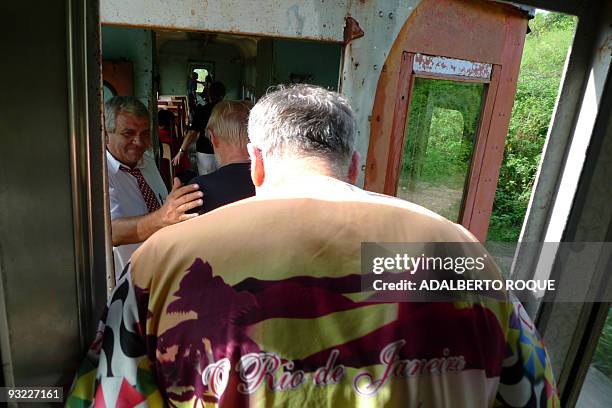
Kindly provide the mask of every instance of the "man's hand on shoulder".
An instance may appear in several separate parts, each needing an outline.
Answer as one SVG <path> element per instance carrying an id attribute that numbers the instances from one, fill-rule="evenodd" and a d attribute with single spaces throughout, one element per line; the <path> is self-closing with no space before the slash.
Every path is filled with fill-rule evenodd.
<path id="1" fill-rule="evenodd" d="M 165 203 L 156 211 L 141 216 L 118 218 L 112 221 L 112 240 L 114 246 L 130 244 L 143 242 L 154 233 L 163 227 L 175 224 L 198 216 L 198 213 L 190 214 L 186 212 L 203 204 L 202 198 L 203 194 L 199 189 L 198 185 L 193 183 L 186 186 L 182 186 L 179 179 L 175 177 L 172 190 L 168 196 Z"/>
<path id="2" fill-rule="evenodd" d="M 189 214 L 186 212 L 203 204 L 203 194 L 199 189 L 198 184 L 191 184 L 183 186 L 178 178 L 174 178 L 173 187 L 164 204 L 156 213 L 158 213 L 161 227 L 175 224 L 198 216 L 198 214 Z"/>

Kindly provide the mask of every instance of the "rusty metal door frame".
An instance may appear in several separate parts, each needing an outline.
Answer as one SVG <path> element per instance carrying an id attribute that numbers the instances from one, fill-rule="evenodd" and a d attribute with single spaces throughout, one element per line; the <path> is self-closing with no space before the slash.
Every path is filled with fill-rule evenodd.
<path id="1" fill-rule="evenodd" d="M 485 163 L 485 155 L 494 106 L 498 88 L 501 69 L 500 65 L 475 62 L 438 56 L 430 56 L 413 52 L 404 51 L 402 55 L 402 60 L 399 75 L 399 88 L 396 98 L 384 188 L 384 193 L 395 196 L 397 192 L 401 163 L 405 141 L 405 129 L 409 116 L 409 111 L 414 81 L 417 78 L 424 78 L 485 84 L 485 91 L 474 146 L 470 167 L 463 196 L 460 214 L 460 223 L 468 229 L 475 224 L 488 223 L 489 214 L 479 210 L 484 203 L 493 199 L 478 194 L 482 187 L 481 183 L 485 180 L 482 170 Z M 485 237 L 477 237 L 482 241 Z"/>

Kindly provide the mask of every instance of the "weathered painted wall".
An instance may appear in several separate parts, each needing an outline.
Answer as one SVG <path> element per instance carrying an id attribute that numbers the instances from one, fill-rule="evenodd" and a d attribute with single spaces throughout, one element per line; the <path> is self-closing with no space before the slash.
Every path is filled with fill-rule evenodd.
<path id="1" fill-rule="evenodd" d="M 226 99 L 241 99 L 242 71 L 243 60 L 239 51 L 230 44 L 218 43 L 206 43 L 195 41 L 171 41 L 165 42 L 160 48 L 158 58 L 160 78 L 160 95 L 186 95 L 190 63 L 214 61 L 215 65 L 214 79 L 224 83 L 227 91 Z"/>
<path id="2" fill-rule="evenodd" d="M 190 0 L 106 0 L 101 3 L 101 19 L 103 23 L 151 27 L 165 27 L 176 30 L 200 31 L 253 34 L 276 37 L 293 38 L 302 38 L 341 42 L 343 37 L 343 23 L 350 1 L 342 0 L 311 0 L 307 1 L 285 0 L 259 0 L 255 1 L 235 0 L 212 1 Z M 393 3 L 395 9 L 401 0 L 384 0 L 377 3 Z M 372 8 L 373 2 L 364 2 L 366 8 Z"/>
<path id="3" fill-rule="evenodd" d="M 375 95 L 379 78 L 384 69 L 384 65 L 394 43 L 402 28 L 415 9 L 422 2 L 418 0 L 383 0 L 375 3 L 367 2 L 352 2 L 349 13 L 359 24 L 364 33 L 363 37 L 353 40 L 344 49 L 342 73 L 341 78 L 341 91 L 348 99 L 356 113 L 358 122 L 357 149 L 361 155 L 362 168 L 359 174 L 358 185 L 364 186 L 365 164 L 370 136 L 371 115 L 373 108 Z M 393 110 L 394 106 L 390 106 L 385 109 Z"/>
<path id="4" fill-rule="evenodd" d="M 127 60 L 133 62 L 134 70 L 134 96 L 138 97 L 147 106 L 151 106 L 150 104 L 153 97 L 152 91 L 153 77 L 153 31 L 139 28 L 102 26 L 102 51 L 104 60 Z"/>

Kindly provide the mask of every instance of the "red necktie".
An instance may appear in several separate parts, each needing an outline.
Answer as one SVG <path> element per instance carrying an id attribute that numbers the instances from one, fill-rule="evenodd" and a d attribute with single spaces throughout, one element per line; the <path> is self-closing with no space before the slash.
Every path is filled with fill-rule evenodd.
<path id="1" fill-rule="evenodd" d="M 124 166 L 120 166 L 120 170 L 130 174 L 136 178 L 138 185 L 140 191 L 146 204 L 149 213 L 154 211 L 160 208 L 160 204 L 157 199 L 154 192 L 148 184 L 144 178 L 139 168 L 131 169 Z"/>

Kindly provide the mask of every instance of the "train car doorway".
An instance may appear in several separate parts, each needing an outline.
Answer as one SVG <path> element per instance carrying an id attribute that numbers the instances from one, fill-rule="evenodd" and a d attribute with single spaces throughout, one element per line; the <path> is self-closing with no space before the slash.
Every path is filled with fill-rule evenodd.
<path id="1" fill-rule="evenodd" d="M 213 32 L 176 31 L 107 25 L 103 25 L 101 42 L 103 63 L 102 78 L 105 100 L 115 95 L 135 96 L 148 107 L 150 114 L 150 132 L 152 136 L 152 147 L 150 155 L 156 157 L 157 166 L 168 191 L 172 189 L 173 177 L 179 177 L 184 185 L 202 172 L 201 154 L 196 147 L 191 131 L 196 111 L 209 102 L 208 89 L 213 82 L 224 84 L 225 100 L 246 100 L 254 102 L 270 88 L 278 84 L 310 83 L 334 90 L 339 88 L 343 45 L 331 42 L 313 41 Z M 162 111 L 172 112 L 174 119 L 168 136 L 160 140 L 157 113 Z M 107 277 L 110 288 L 123 264 L 115 265 L 115 276 Z M 177 167 L 175 158 L 183 151 L 184 156 Z M 206 138 L 205 132 L 199 131 L 197 138 Z"/>

